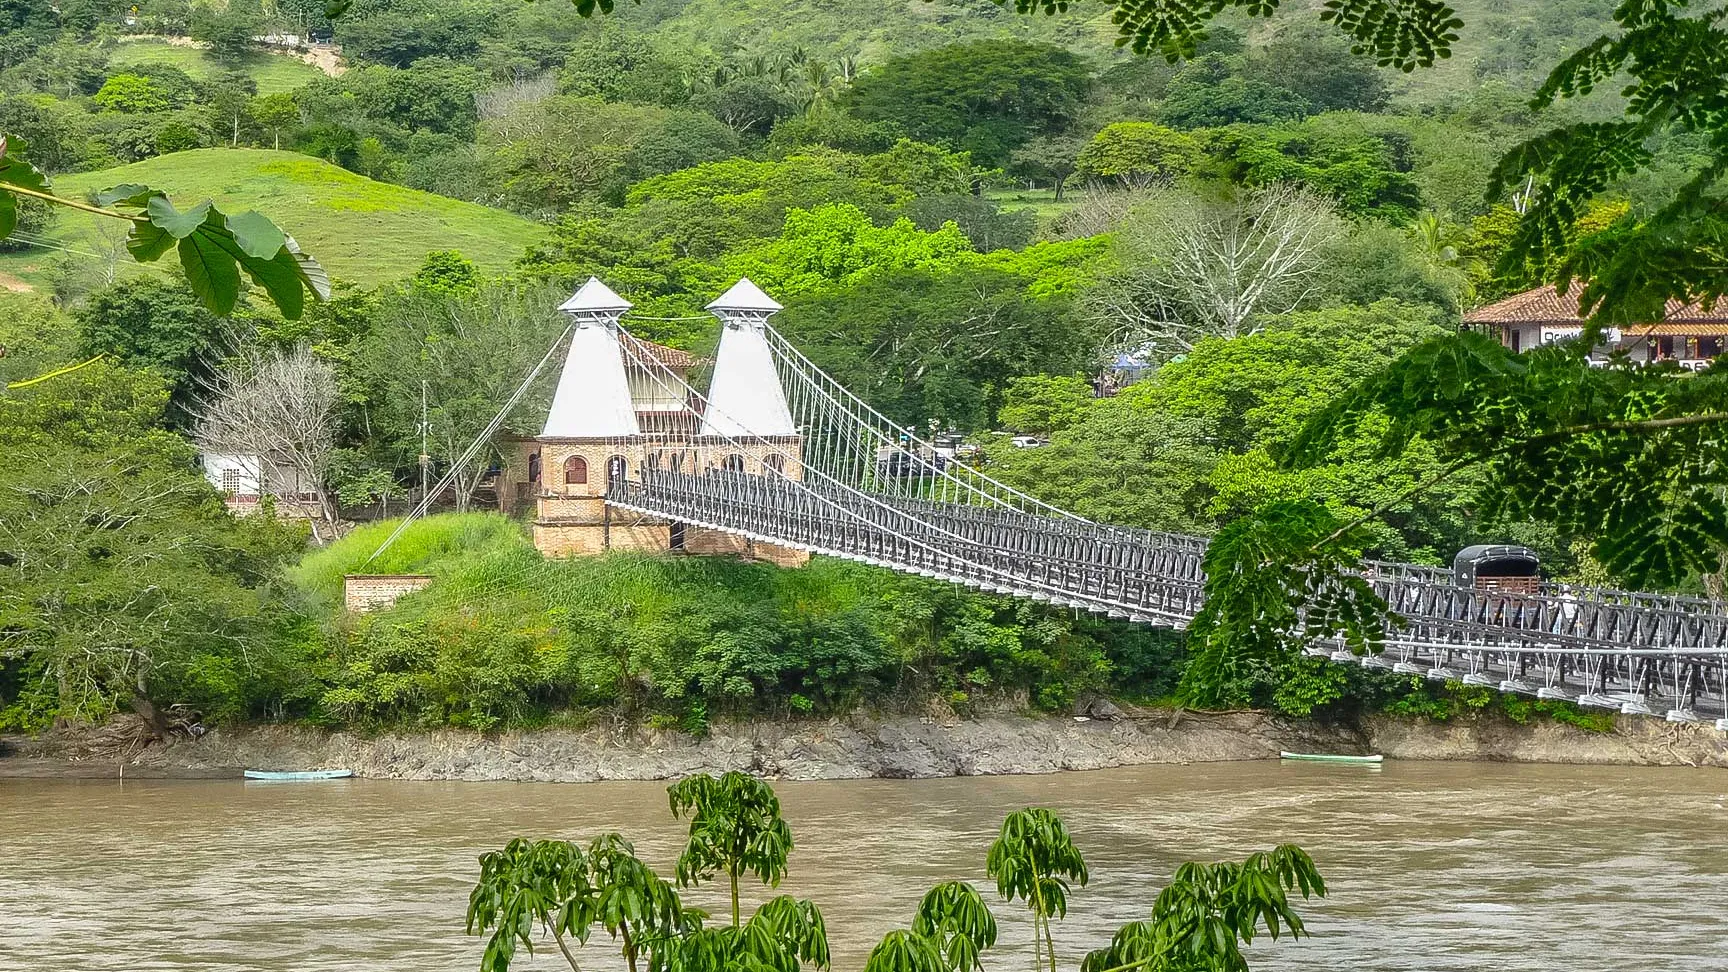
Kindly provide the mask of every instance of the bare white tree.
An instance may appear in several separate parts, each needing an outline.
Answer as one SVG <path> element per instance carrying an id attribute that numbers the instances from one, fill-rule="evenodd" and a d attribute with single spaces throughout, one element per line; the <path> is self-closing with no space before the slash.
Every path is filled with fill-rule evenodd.
<path id="1" fill-rule="evenodd" d="M 338 510 L 326 483 L 334 447 L 338 392 L 335 368 L 303 345 L 285 352 L 250 349 L 239 354 L 212 379 L 209 398 L 196 423 L 195 437 L 201 449 L 209 453 L 256 457 L 259 492 L 274 496 L 306 514 L 315 540 L 322 545 L 337 534 Z"/>
<path id="2" fill-rule="evenodd" d="M 1176 188 L 1154 191 L 1120 224 L 1114 246 L 1117 268 L 1087 294 L 1089 309 L 1112 325 L 1113 333 L 1133 337 L 1120 343 L 1151 343 L 1161 355 L 1188 351 L 1202 336 L 1234 337 L 1255 332 L 1257 320 L 1297 308 L 1319 282 L 1324 248 L 1342 235 L 1346 226 L 1329 199 L 1305 187 L 1282 184 L 1244 192 L 1234 199 L 1216 202 Z"/>
<path id="3" fill-rule="evenodd" d="M 475 98 L 478 117 L 484 121 L 507 118 L 518 106 L 539 103 L 557 93 L 557 78 L 550 74 L 535 76 L 516 76 L 511 81 L 476 93 Z"/>
<path id="4" fill-rule="evenodd" d="M 1133 213 L 1148 202 L 1155 187 L 1142 186 L 1134 187 L 1100 183 L 1086 185 L 1082 191 L 1073 194 L 1074 203 L 1055 221 L 1049 237 L 1059 240 L 1073 240 L 1114 232 L 1130 219 Z"/>

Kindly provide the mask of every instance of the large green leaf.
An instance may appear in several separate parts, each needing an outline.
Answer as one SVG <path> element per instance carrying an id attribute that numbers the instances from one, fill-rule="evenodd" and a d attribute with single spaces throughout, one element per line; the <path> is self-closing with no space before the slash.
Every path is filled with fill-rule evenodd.
<path id="1" fill-rule="evenodd" d="M 146 198 L 145 213 L 150 222 L 176 239 L 184 239 L 198 230 L 213 213 L 220 217 L 211 201 L 206 200 L 188 210 L 182 211 L 176 209 L 164 194 L 151 194 Z"/>
<path id="2" fill-rule="evenodd" d="M 231 312 L 239 296 L 240 277 L 234 250 L 238 249 L 224 224 L 225 220 L 208 202 L 195 209 L 204 213 L 204 220 L 182 234 L 170 232 L 178 237 L 178 252 L 189 286 L 211 310 L 221 316 Z"/>
<path id="3" fill-rule="evenodd" d="M 284 245 L 286 250 L 293 258 L 297 272 L 303 285 L 321 300 L 328 300 L 331 293 L 331 282 L 327 272 L 316 260 L 302 251 L 297 242 L 292 236 L 286 236 Z"/>
<path id="4" fill-rule="evenodd" d="M 268 218 L 252 210 L 228 216 L 208 200 L 182 212 L 161 192 L 142 185 L 129 184 L 112 187 L 97 197 L 99 204 L 137 212 L 137 217 L 127 243 L 129 251 L 140 261 L 154 261 L 172 249 L 177 251 L 190 286 L 206 306 L 220 315 L 231 312 L 241 293 L 241 271 L 263 290 L 288 320 L 302 316 L 307 292 L 316 300 L 328 299 L 331 284 L 324 269 Z"/>
<path id="5" fill-rule="evenodd" d="M 0 136 L 0 184 L 15 186 L 41 192 L 48 192 L 46 177 L 23 157 L 24 141 L 14 137 Z M 0 192 L 0 240 L 9 237 L 16 228 L 18 219 L 18 197 L 11 192 Z"/>
<path id="6" fill-rule="evenodd" d="M 226 218 L 226 227 L 244 252 L 253 257 L 266 260 L 273 259 L 285 248 L 286 236 L 273 222 L 255 211 L 249 210 Z"/>
<path id="7" fill-rule="evenodd" d="M 97 206 L 104 207 L 124 206 L 130 208 L 143 209 L 152 197 L 165 195 L 160 191 L 141 184 L 127 183 L 113 186 L 96 194 L 94 202 Z"/>

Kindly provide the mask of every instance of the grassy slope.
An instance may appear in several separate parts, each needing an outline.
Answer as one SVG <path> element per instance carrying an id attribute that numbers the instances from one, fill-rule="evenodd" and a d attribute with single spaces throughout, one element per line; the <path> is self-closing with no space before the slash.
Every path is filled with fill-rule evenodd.
<path id="1" fill-rule="evenodd" d="M 1118 33 L 1102 5 L 1076 5 L 1057 15 L 1015 13 L 1013 4 L 1000 5 L 990 0 L 644 0 L 622 5 L 609 17 L 631 31 L 714 52 L 788 50 L 797 46 L 826 59 L 850 54 L 867 66 L 893 54 L 983 37 L 1011 37 L 1062 44 L 1100 64 L 1134 55 L 1113 45 Z M 1529 78 L 1536 79 L 1563 56 L 1602 32 L 1615 0 L 1448 0 L 1466 23 L 1453 58 L 1407 76 L 1389 70 L 1394 89 L 1415 104 L 1443 100 L 1477 84 L 1476 67 L 1498 45 L 1502 59 L 1510 51 Z M 1290 23 L 1317 21 L 1326 0 L 1285 0 L 1271 22 L 1226 9 L 1216 22 L 1244 33 L 1252 43 L 1263 43 Z M 1506 63 L 1488 65 L 1498 74 L 1513 68 Z"/>
<path id="2" fill-rule="evenodd" d="M 225 73 L 225 67 L 211 60 L 203 50 L 194 47 L 170 44 L 157 38 L 121 40 L 110 56 L 111 69 L 119 69 L 142 63 L 166 64 L 181 69 L 194 78 L 205 79 Z M 241 68 L 257 85 L 259 94 L 268 94 L 296 89 L 321 76 L 319 69 L 294 57 L 260 53 Z"/>
<path id="3" fill-rule="evenodd" d="M 1093 5 L 1057 15 L 1024 16 L 986 0 L 859 0 L 837 3 L 832 0 L 686 0 L 676 14 L 661 21 L 652 30 L 661 37 L 721 51 L 733 40 L 746 51 L 803 48 L 827 57 L 851 55 L 868 64 L 895 54 L 978 38 L 1009 37 L 1063 44 L 1101 60 L 1112 57 L 1114 32 L 1107 10 Z"/>
<path id="4" fill-rule="evenodd" d="M 53 183 L 60 194 L 75 198 L 121 183 L 142 183 L 165 190 L 178 205 L 187 206 L 209 196 L 227 211 L 254 208 L 285 228 L 338 279 L 371 286 L 412 274 L 429 250 L 456 249 L 485 268 L 502 271 L 545 232 L 542 226 L 504 211 L 370 180 L 325 162 L 295 153 L 247 149 L 205 149 L 172 154 L 117 168 L 58 177 Z M 54 237 L 73 248 L 101 251 L 91 226 L 99 217 L 69 212 L 57 223 Z M 5 257 L 0 269 L 37 281 L 44 254 L 39 251 Z"/>
<path id="5" fill-rule="evenodd" d="M 401 523 L 398 518 L 359 527 L 332 545 L 308 553 L 289 573 L 289 579 L 320 606 L 332 611 L 341 605 L 344 574 L 356 573 L 423 573 L 442 578 L 473 567 L 476 563 L 494 557 L 527 562 L 539 560 L 521 525 L 496 513 L 439 514 L 421 519 L 412 524 L 389 550 L 373 562 L 367 559 Z"/>

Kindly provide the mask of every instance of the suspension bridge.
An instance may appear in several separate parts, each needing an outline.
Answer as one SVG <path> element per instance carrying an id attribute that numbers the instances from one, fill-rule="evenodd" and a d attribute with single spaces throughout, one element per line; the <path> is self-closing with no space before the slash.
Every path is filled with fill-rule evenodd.
<path id="1" fill-rule="evenodd" d="M 780 305 L 745 279 L 708 307 L 724 326 L 709 381 L 693 380 L 688 357 L 630 336 L 623 319 L 631 304 L 592 279 L 559 309 L 570 316 L 561 340 L 522 385 L 525 390 L 562 346 L 565 362 L 544 430 L 532 443 L 539 511 L 535 534 L 601 538 L 557 547 L 559 553 L 623 544 L 679 548 L 696 532 L 782 550 L 844 558 L 990 591 L 1162 627 L 1185 628 L 1203 604 L 1205 538 L 1097 523 L 1037 500 L 883 415 L 821 370 L 769 323 Z M 1728 604 L 1693 598 L 1544 584 L 1530 592 L 1476 589 L 1441 568 L 1366 560 L 1361 573 L 1404 623 L 1388 627 L 1384 652 L 1359 655 L 1336 643 L 1311 644 L 1307 651 L 1343 663 L 1679 722 L 1710 722 L 1728 732 Z"/>

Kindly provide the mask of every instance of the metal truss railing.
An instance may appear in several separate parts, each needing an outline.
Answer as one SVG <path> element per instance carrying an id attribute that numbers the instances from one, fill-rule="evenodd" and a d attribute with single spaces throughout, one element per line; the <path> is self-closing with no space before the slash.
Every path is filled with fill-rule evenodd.
<path id="1" fill-rule="evenodd" d="M 1204 539 L 1049 517 L 1007 508 L 868 496 L 839 484 L 712 470 L 699 474 L 644 467 L 639 476 L 615 485 L 606 498 L 614 506 L 783 545 L 861 561 L 1007 594 L 1162 626 L 1185 627 L 1202 606 Z M 1358 657 L 1337 646 L 1321 646 L 1316 652 L 1382 669 L 1646 714 L 1665 714 L 1676 721 L 1728 718 L 1728 614 L 1701 610 L 1711 602 L 1682 602 L 1610 592 L 1518 595 L 1457 588 L 1447 571 L 1420 566 L 1370 562 L 1363 574 L 1405 623 L 1389 633 L 1385 653 Z"/>
<path id="2" fill-rule="evenodd" d="M 611 484 L 606 501 L 622 509 L 1006 594 L 1166 627 L 1186 628 L 1203 606 L 1205 538 L 1095 523 L 1050 506 L 955 459 L 878 412 L 812 363 L 780 334 L 763 326 L 797 434 L 793 442 L 742 431 L 723 436 L 728 447 L 778 456 L 795 475 L 751 474 L 722 467 L 698 471 L 644 460 L 634 475 Z M 1395 672 L 1688 721 L 1714 718 L 1728 730 L 1728 610 L 1718 601 L 1551 585 L 1527 595 L 1460 588 L 1443 568 L 1367 560 L 1362 574 L 1404 623 L 1388 628 L 1385 652 L 1357 656 L 1338 645 L 1315 645 L 1313 652 Z M 622 348 L 631 362 L 686 392 L 691 409 L 720 413 L 684 376 L 639 356 L 628 344 Z"/>

